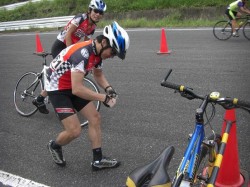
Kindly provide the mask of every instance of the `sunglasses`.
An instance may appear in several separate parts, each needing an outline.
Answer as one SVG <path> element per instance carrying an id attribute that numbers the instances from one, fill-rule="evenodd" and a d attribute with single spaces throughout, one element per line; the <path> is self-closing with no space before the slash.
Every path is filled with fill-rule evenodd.
<path id="1" fill-rule="evenodd" d="M 93 9 L 94 13 L 97 13 L 95 14 L 100 13 L 98 14 L 103 15 L 105 13 L 101 10 L 97 9 Z"/>

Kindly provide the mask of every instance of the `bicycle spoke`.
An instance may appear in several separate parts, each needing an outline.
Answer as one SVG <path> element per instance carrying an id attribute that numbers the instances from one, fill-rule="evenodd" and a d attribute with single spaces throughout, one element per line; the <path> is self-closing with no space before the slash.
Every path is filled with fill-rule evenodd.
<path id="1" fill-rule="evenodd" d="M 221 21 L 217 22 L 214 26 L 213 31 L 214 36 L 218 39 L 221 40 L 226 40 L 230 38 L 232 34 L 232 28 L 229 22 L 227 21 Z"/>
<path id="2" fill-rule="evenodd" d="M 38 110 L 37 109 L 32 103 L 33 99 L 39 94 L 41 90 L 39 84 L 40 86 L 40 81 L 37 77 L 36 73 L 30 72 L 28 72 L 21 77 L 17 83 L 16 87 L 14 91 L 14 102 L 17 112 L 23 116 L 29 116 L 36 112 Z"/>

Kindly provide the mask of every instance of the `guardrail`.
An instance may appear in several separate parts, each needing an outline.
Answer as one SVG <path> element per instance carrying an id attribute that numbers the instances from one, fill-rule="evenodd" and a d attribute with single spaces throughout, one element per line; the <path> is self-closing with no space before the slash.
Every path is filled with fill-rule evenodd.
<path id="1" fill-rule="evenodd" d="M 24 20 L 16 21 L 4 22 L 0 22 L 0 31 L 17 30 L 27 29 L 38 28 L 57 28 L 65 26 L 69 20 L 73 18 L 75 16 L 63 16 L 65 17 L 60 17 L 44 18 L 40 19 Z"/>
<path id="2" fill-rule="evenodd" d="M 14 9 L 24 5 L 30 2 L 38 2 L 42 0 L 30 0 L 28 1 L 17 3 L 11 4 L 9 5 L 1 6 L 0 9 L 10 10 L 14 10 Z"/>

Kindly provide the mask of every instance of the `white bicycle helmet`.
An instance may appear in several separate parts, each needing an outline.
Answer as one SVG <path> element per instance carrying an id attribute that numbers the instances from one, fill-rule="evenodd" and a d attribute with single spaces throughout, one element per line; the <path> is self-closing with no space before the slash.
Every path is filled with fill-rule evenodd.
<path id="1" fill-rule="evenodd" d="M 105 3 L 103 2 L 105 1 L 99 0 L 91 0 L 90 5 L 89 3 L 89 8 L 93 9 L 97 9 L 104 12 L 106 11 L 106 7 L 107 7 Z"/>
<path id="2" fill-rule="evenodd" d="M 109 39 L 110 46 L 116 51 L 118 57 L 122 59 L 122 60 L 125 59 L 127 49 L 129 48 L 130 40 L 128 35 L 126 31 L 121 27 L 120 27 L 118 23 L 114 21 L 111 25 L 106 25 L 103 31 L 103 35 L 107 38 Z"/>

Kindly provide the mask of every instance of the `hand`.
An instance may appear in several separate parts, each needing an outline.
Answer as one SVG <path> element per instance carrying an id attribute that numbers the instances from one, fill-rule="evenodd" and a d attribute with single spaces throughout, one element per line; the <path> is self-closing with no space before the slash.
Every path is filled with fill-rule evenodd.
<path id="1" fill-rule="evenodd" d="M 107 94 L 108 95 L 112 98 L 113 98 L 117 99 L 118 95 L 115 90 L 114 90 L 112 86 L 107 86 L 105 89 L 105 91 Z"/>
<path id="2" fill-rule="evenodd" d="M 107 107 L 108 107 L 112 108 L 116 103 L 116 98 L 112 98 L 111 96 L 107 95 L 106 96 L 105 101 L 102 103 Z"/>

